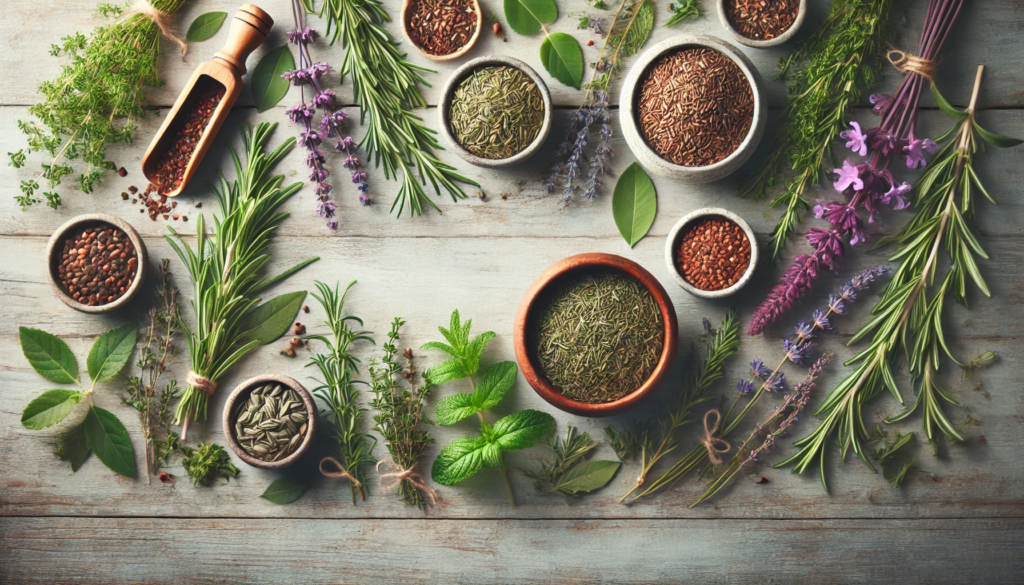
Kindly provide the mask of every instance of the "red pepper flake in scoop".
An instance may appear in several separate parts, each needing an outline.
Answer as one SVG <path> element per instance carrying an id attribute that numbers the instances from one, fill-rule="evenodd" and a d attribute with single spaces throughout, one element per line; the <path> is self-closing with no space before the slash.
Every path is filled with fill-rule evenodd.
<path id="1" fill-rule="evenodd" d="M 157 160 L 151 179 L 158 193 L 170 193 L 179 187 L 184 177 L 185 170 L 218 104 L 224 96 L 225 88 L 217 82 L 210 80 L 203 83 L 202 79 L 197 84 L 198 96 L 192 104 L 183 105 L 176 121 L 168 128 L 166 137 L 160 142 L 167 145 L 163 153 Z"/>

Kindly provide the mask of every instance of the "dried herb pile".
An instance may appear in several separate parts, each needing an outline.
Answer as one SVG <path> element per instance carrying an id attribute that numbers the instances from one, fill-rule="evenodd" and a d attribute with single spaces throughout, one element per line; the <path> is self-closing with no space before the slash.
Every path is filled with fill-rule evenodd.
<path id="1" fill-rule="evenodd" d="M 545 115 L 545 105 L 539 88 L 527 75 L 515 67 L 497 66 L 477 69 L 459 83 L 453 94 L 449 114 L 451 129 L 458 143 L 469 152 L 482 158 L 494 160 L 508 158 L 528 148 L 537 137 L 543 124 Z"/>

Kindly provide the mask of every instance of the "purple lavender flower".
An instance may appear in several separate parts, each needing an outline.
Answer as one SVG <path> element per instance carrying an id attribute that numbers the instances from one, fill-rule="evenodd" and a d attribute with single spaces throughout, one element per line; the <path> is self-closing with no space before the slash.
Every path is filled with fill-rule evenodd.
<path id="1" fill-rule="evenodd" d="M 826 312 L 820 309 L 815 309 L 812 314 L 812 320 L 816 329 L 824 330 L 832 330 L 833 327 Z"/>
<path id="2" fill-rule="evenodd" d="M 705 317 L 702 321 L 703 327 L 705 331 L 706 335 L 712 335 L 713 331 L 711 322 Z"/>
<path id="3" fill-rule="evenodd" d="M 862 131 L 859 123 L 855 121 L 850 122 L 852 130 L 845 130 L 840 133 L 841 138 L 847 140 L 845 146 L 861 156 L 865 156 L 867 152 L 867 136 Z"/>
<path id="4" fill-rule="evenodd" d="M 845 302 L 843 297 L 835 294 L 829 294 L 828 307 L 830 312 L 839 315 L 845 314 Z"/>
<path id="5" fill-rule="evenodd" d="M 842 192 L 852 186 L 855 191 L 862 190 L 864 185 L 860 176 L 860 172 L 856 165 L 852 164 L 848 160 L 843 162 L 843 167 L 840 169 L 834 169 L 833 171 L 838 177 L 834 183 L 834 187 L 837 191 Z"/>
<path id="6" fill-rule="evenodd" d="M 600 125 L 594 156 L 590 158 L 590 166 L 587 173 L 587 180 L 582 193 L 584 199 L 593 199 L 601 185 L 599 178 L 607 173 L 612 152 L 609 143 L 612 132 L 608 110 L 608 94 L 606 90 L 595 90 L 590 93 L 589 101 L 577 111 L 566 134 L 566 138 L 555 153 L 555 163 L 549 177 L 543 184 L 548 193 L 554 193 L 559 182 L 563 183 L 562 202 L 567 204 L 571 201 L 576 191 L 580 189 L 576 182 L 581 173 L 580 166 L 583 160 L 587 159 L 586 152 L 590 139 L 591 128 L 596 124 Z M 600 71 L 601 62 L 597 66 Z"/>
<path id="7" fill-rule="evenodd" d="M 906 155 L 906 163 L 908 168 L 917 168 L 926 166 L 926 155 L 933 155 L 937 150 L 937 144 L 933 141 L 927 138 L 922 140 L 915 139 L 912 134 L 907 145 L 903 147 L 903 151 Z"/>
<path id="8" fill-rule="evenodd" d="M 800 320 L 795 328 L 795 332 L 799 342 L 801 342 L 815 338 L 815 324 L 812 322 L 808 322 L 804 320 Z"/>
<path id="9" fill-rule="evenodd" d="M 809 352 L 816 345 L 812 342 L 804 341 L 793 342 L 788 338 L 783 339 L 783 346 L 786 359 L 801 366 L 809 356 Z"/>
<path id="10" fill-rule="evenodd" d="M 738 383 L 737 388 L 741 395 L 745 395 L 750 394 L 753 390 L 753 383 L 748 380 L 742 380 Z"/>
<path id="11" fill-rule="evenodd" d="M 881 114 L 892 102 L 892 97 L 885 94 L 873 94 L 868 98 L 873 107 L 872 110 L 877 114 Z"/>

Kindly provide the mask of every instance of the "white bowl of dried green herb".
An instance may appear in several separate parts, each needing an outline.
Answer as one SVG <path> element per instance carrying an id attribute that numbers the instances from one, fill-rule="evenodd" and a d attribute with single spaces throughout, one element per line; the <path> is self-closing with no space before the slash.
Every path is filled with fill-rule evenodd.
<path id="1" fill-rule="evenodd" d="M 299 382 L 287 376 L 270 374 L 258 376 L 245 381 L 235 388 L 227 399 L 222 416 L 223 429 L 228 445 L 240 459 L 251 466 L 266 469 L 281 469 L 294 464 L 309 448 L 316 434 L 318 418 L 317 409 L 311 395 Z"/>
<path id="2" fill-rule="evenodd" d="M 445 84 L 438 110 L 441 130 L 454 152 L 473 165 L 489 168 L 504 168 L 524 162 L 539 150 L 549 133 L 552 119 L 552 103 L 548 87 L 532 68 L 520 60 L 505 56 L 486 56 L 469 61 L 455 71 Z"/>
<path id="3" fill-rule="evenodd" d="M 654 45 L 642 54 L 626 76 L 620 98 L 622 132 L 628 145 L 642 166 L 654 174 L 688 183 L 706 183 L 722 179 L 735 171 L 749 159 L 763 136 L 767 113 L 767 105 L 762 81 L 755 67 L 738 48 L 716 37 L 700 35 L 681 35 Z"/>

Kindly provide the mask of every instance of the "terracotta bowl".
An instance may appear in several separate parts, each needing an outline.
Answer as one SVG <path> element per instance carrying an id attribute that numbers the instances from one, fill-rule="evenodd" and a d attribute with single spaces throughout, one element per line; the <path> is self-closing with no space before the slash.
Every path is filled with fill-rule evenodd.
<path id="1" fill-rule="evenodd" d="M 117 217 L 104 213 L 92 213 L 75 217 L 58 228 L 49 240 L 46 252 L 48 277 L 55 296 L 68 306 L 81 312 L 93 314 L 107 313 L 121 308 L 134 298 L 147 278 L 148 254 L 144 241 L 138 232 L 127 222 Z M 124 295 L 112 302 L 104 305 L 91 306 L 80 303 L 70 296 L 59 283 L 57 278 L 59 265 L 64 242 L 73 231 L 102 224 L 112 225 L 126 233 L 136 250 L 138 261 L 138 268 L 135 278 Z"/>
<path id="2" fill-rule="evenodd" d="M 624 412 L 636 406 L 652 394 L 668 372 L 675 357 L 678 340 L 678 325 L 674 307 L 667 292 L 653 275 L 637 263 L 617 255 L 598 253 L 587 253 L 566 258 L 547 269 L 531 286 L 524 296 L 519 308 L 514 329 L 514 345 L 518 364 L 526 380 L 543 399 L 561 410 L 582 416 L 595 417 L 609 416 Z M 664 345 L 659 361 L 648 379 L 635 391 L 612 402 L 600 403 L 588 403 L 576 401 L 565 396 L 546 379 L 535 364 L 535 357 L 528 338 L 535 312 L 546 292 L 553 283 L 572 273 L 584 272 L 596 268 L 618 270 L 636 279 L 651 292 L 661 312 L 664 325 Z"/>
<path id="3" fill-rule="evenodd" d="M 282 469 L 290 466 L 300 459 L 310 447 L 314 440 L 318 425 L 318 411 L 312 396 L 300 383 L 288 376 L 271 374 L 254 377 L 243 382 L 234 389 L 229 396 L 223 410 L 222 419 L 222 424 L 227 443 L 234 453 L 243 461 L 251 466 L 264 469 Z M 308 416 L 308 429 L 302 442 L 295 452 L 281 460 L 269 462 L 257 459 L 248 454 L 238 443 L 233 434 L 235 405 L 240 401 L 247 400 L 251 391 L 269 383 L 277 383 L 295 390 L 305 405 Z"/>
<path id="4" fill-rule="evenodd" d="M 800 0 L 797 15 L 792 25 L 784 32 L 777 37 L 766 40 L 757 40 L 748 38 L 739 33 L 730 22 L 726 13 L 725 4 L 728 0 L 717 0 L 717 8 L 719 19 L 722 25 L 732 36 L 736 41 L 744 45 L 754 48 L 767 48 L 780 45 L 788 41 L 795 35 L 802 25 L 807 11 L 807 4 L 806 0 Z"/>
<path id="5" fill-rule="evenodd" d="M 410 0 L 404 0 L 401 10 L 402 30 L 407 41 L 424 57 L 430 60 L 440 62 L 452 60 L 462 57 L 474 46 L 480 35 L 483 17 L 478 0 L 472 0 L 473 9 L 477 16 L 477 23 L 472 35 L 466 45 L 457 51 L 446 55 L 433 55 L 423 50 L 410 36 L 408 26 L 412 1 Z"/>

